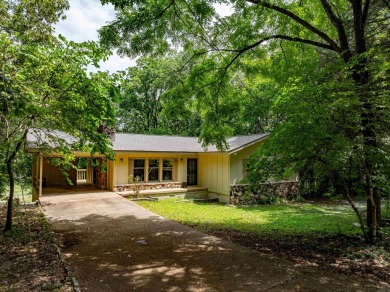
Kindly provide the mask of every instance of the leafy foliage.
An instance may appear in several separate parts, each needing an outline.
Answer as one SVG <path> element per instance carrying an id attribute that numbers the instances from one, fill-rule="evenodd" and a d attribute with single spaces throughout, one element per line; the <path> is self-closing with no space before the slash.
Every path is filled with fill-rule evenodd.
<path id="1" fill-rule="evenodd" d="M 100 30 L 103 45 L 118 48 L 120 53 L 135 57 L 142 53 L 151 55 L 165 53 L 172 47 L 179 47 L 192 56 L 187 63 L 191 66 L 186 88 L 196 89 L 190 94 L 198 99 L 203 118 L 200 136 L 205 145 L 213 143 L 223 149 L 225 138 L 233 133 L 237 124 L 239 129 L 251 129 L 251 124 L 263 130 L 274 130 L 267 147 L 262 151 L 262 169 L 256 168 L 264 174 L 271 168 L 273 173 L 266 176 L 283 177 L 288 170 L 299 170 L 306 181 L 312 179 L 326 181 L 326 185 L 342 189 L 348 198 L 351 192 L 363 192 L 367 198 L 367 224 L 369 228 L 369 241 L 376 241 L 380 219 L 380 196 L 387 188 L 384 183 L 388 178 L 388 98 L 388 63 L 389 15 L 388 2 L 354 1 L 272 1 L 202 1 L 198 0 L 182 1 L 157 0 L 143 1 L 105 0 L 101 3 L 113 3 L 117 11 L 117 18 Z M 213 8 L 215 3 L 230 4 L 232 14 L 221 18 Z M 234 113 L 247 115 L 246 119 L 257 117 L 248 124 L 245 120 L 235 119 Z M 245 88 L 246 94 L 236 94 L 241 88 Z"/>
<path id="2" fill-rule="evenodd" d="M 122 81 L 121 98 L 118 108 L 118 124 L 117 128 L 121 131 L 135 133 L 174 134 L 178 134 L 188 136 L 195 136 L 199 134 L 200 115 L 196 112 L 196 101 L 187 97 L 185 92 L 182 91 L 182 82 L 185 72 L 181 72 L 179 66 L 180 56 L 169 56 L 159 59 L 143 57 L 137 60 L 137 66 L 128 69 L 127 73 Z"/>
<path id="3" fill-rule="evenodd" d="M 0 21 L 0 140 L 1 165 L 7 169 L 9 187 L 8 214 L 5 230 L 12 228 L 12 202 L 14 191 L 14 176 L 13 163 L 23 148 L 28 132 L 37 137 L 39 151 L 48 152 L 56 151 L 62 155 L 62 163 L 69 166 L 74 157 L 71 153 L 72 148 L 92 153 L 103 153 L 111 157 L 110 140 L 106 135 L 97 130 L 105 121 L 108 125 L 113 125 L 114 121 L 116 94 L 115 78 L 103 72 L 87 74 L 87 67 L 90 63 L 98 67 L 98 62 L 106 57 L 108 53 L 93 42 L 79 43 L 71 42 L 60 36 L 57 40 L 53 35 L 53 25 L 63 15 L 64 9 L 68 8 L 67 1 L 7 1 L 1 4 L 2 14 Z M 71 135 L 77 139 L 71 143 L 59 135 L 60 131 Z M 43 144 L 39 133 L 40 130 L 45 130 L 48 141 Z"/>

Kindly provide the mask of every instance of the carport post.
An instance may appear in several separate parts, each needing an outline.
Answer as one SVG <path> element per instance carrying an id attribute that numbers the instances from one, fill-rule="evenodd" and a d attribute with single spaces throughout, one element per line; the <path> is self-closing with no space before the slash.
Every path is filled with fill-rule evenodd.
<path id="1" fill-rule="evenodd" d="M 42 183 L 43 167 L 43 156 L 41 152 L 39 156 L 40 157 L 39 164 L 39 197 L 43 196 L 42 195 Z"/>

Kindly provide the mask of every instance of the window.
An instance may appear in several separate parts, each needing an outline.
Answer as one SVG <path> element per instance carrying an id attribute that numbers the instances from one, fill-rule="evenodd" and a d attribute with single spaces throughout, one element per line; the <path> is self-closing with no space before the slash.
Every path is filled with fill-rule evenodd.
<path id="1" fill-rule="evenodd" d="M 149 168 L 148 172 L 149 176 L 148 177 L 149 181 L 159 181 L 159 160 L 157 159 L 149 159 Z"/>
<path id="2" fill-rule="evenodd" d="M 170 160 L 165 160 L 164 158 L 163 163 L 163 172 L 162 177 L 163 175 L 163 181 L 172 181 L 172 172 L 173 160 L 169 159 Z"/>
<path id="3" fill-rule="evenodd" d="M 249 159 L 243 159 L 242 162 L 242 179 L 246 178 L 248 176 L 249 168 Z"/>
<path id="4" fill-rule="evenodd" d="M 133 172 L 134 181 L 144 181 L 145 165 L 145 160 L 143 159 L 135 159 L 134 162 L 134 174 Z"/>

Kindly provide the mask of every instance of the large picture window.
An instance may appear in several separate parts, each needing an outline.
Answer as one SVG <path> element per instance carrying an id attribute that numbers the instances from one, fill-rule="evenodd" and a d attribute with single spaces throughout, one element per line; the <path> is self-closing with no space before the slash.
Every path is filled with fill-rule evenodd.
<path id="1" fill-rule="evenodd" d="M 159 181 L 159 159 L 149 159 L 148 179 L 148 180 L 152 182 L 155 181 Z"/>
<path id="2" fill-rule="evenodd" d="M 173 160 L 169 159 L 164 159 L 163 162 L 163 170 L 162 174 L 163 178 L 163 181 L 172 181 L 173 178 L 172 174 Z"/>
<path id="3" fill-rule="evenodd" d="M 135 159 L 134 162 L 134 171 L 133 176 L 135 181 L 141 181 L 141 182 L 145 181 L 144 175 L 145 173 L 145 160 L 143 159 Z"/>

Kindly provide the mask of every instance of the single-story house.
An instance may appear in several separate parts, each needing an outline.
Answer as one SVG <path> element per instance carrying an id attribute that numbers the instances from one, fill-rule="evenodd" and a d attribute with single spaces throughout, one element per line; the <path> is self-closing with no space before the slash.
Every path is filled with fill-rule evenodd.
<path id="1" fill-rule="evenodd" d="M 195 196 L 204 195 L 211 197 L 216 197 L 223 202 L 229 202 L 230 186 L 239 183 L 246 175 L 246 165 L 249 158 L 266 139 L 269 134 L 258 134 L 232 137 L 227 140 L 228 147 L 227 151 L 219 151 L 215 146 L 211 145 L 205 150 L 197 138 L 176 136 L 115 133 L 112 138 L 113 150 L 115 154 L 115 160 L 109 162 L 103 167 L 104 156 L 94 156 L 95 163 L 88 162 L 82 169 L 70 169 L 68 178 L 74 185 L 87 184 L 93 185 L 97 188 L 118 192 L 122 194 L 131 194 L 137 192 L 148 194 L 160 193 L 182 193 Z M 27 135 L 26 151 L 34 154 L 33 173 L 33 193 L 35 198 L 45 193 L 45 188 L 69 185 L 58 166 L 52 163 L 57 154 L 45 155 L 38 146 L 45 140 L 44 134 L 36 131 Z M 89 153 L 73 151 L 77 161 L 91 156 Z M 72 137 L 60 132 L 51 132 L 50 136 L 54 134 L 61 137 L 65 141 L 72 142 Z"/>

